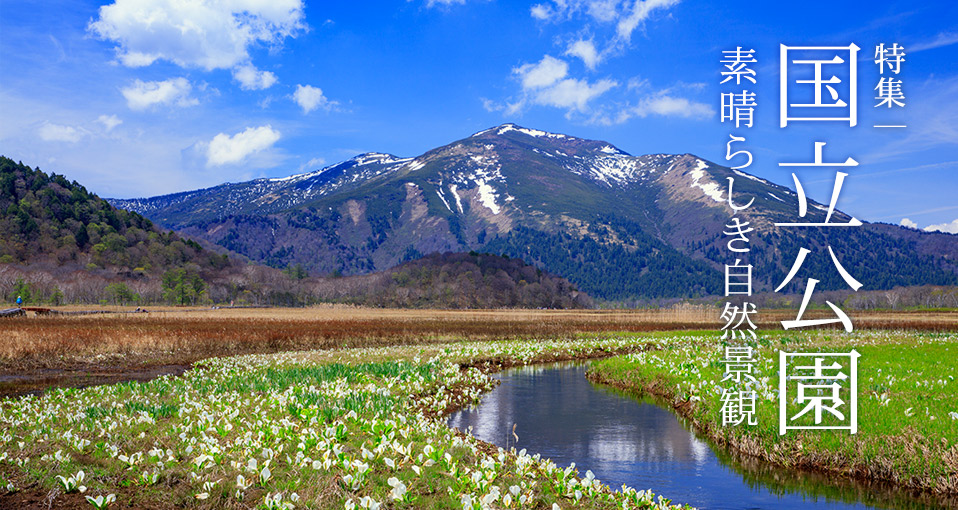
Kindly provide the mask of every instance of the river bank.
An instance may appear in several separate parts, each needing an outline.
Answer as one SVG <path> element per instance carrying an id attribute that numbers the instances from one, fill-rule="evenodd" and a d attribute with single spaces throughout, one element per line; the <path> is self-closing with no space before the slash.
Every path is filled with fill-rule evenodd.
<path id="1" fill-rule="evenodd" d="M 723 377 L 723 348 L 719 345 L 686 345 L 607 359 L 593 363 L 587 376 L 594 382 L 660 397 L 700 433 L 724 449 L 786 468 L 826 472 L 828 476 L 889 483 L 904 490 L 927 494 L 945 507 L 958 507 L 958 381 L 958 336 L 951 334 L 927 334 L 873 331 L 835 337 L 827 333 L 777 336 L 764 339 L 765 345 L 756 344 L 757 426 L 722 426 L 720 381 Z M 783 437 L 778 431 L 777 351 L 840 352 L 855 348 L 861 355 L 859 367 L 859 432 L 852 436 L 846 431 L 791 431 Z"/>

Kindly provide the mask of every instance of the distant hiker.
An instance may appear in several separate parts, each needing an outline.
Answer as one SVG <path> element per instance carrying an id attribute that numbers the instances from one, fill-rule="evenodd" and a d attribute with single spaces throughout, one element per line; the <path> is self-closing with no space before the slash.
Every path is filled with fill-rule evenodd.
<path id="1" fill-rule="evenodd" d="M 22 297 L 18 295 L 16 301 L 17 306 L 20 307 L 21 307 L 23 302 Z"/>

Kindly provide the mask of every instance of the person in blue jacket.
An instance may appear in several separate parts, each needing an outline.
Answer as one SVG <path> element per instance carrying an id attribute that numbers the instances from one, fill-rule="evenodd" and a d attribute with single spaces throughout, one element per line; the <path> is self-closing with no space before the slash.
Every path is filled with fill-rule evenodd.
<path id="1" fill-rule="evenodd" d="M 16 303 L 18 307 L 21 307 L 23 302 L 22 297 L 18 295 L 17 300 L 16 298 Z"/>

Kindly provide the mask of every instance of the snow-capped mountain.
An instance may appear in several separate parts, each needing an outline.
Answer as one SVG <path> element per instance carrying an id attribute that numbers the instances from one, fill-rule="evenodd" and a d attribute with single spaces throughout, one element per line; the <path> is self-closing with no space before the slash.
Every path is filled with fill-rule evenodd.
<path id="1" fill-rule="evenodd" d="M 227 183 L 209 188 L 143 199 L 109 199 L 113 205 L 149 216 L 162 211 L 188 211 L 194 220 L 198 216 L 205 218 L 225 217 L 238 214 L 272 212 L 292 208 L 319 197 L 360 184 L 374 177 L 392 172 L 409 163 L 413 158 L 401 158 L 381 153 L 365 153 L 345 161 L 317 170 L 281 178 L 265 178 L 239 183 Z M 179 226 L 176 221 L 162 217 L 157 218 L 158 222 Z"/>
<path id="2" fill-rule="evenodd" d="M 723 264 L 735 261 L 723 232 L 732 212 L 727 203 L 728 178 L 735 178 L 735 202 L 754 204 L 739 216 L 751 223 L 751 251 L 742 257 L 755 266 L 757 289 L 768 289 L 773 279 L 783 277 L 800 247 L 825 250 L 827 245 L 844 254 L 843 266 L 872 288 L 919 283 L 945 283 L 956 280 L 955 260 L 958 255 L 958 236 L 921 234 L 888 225 L 867 224 L 861 229 L 786 231 L 773 223 L 796 220 L 799 199 L 790 189 L 691 155 L 658 154 L 633 156 L 610 143 L 504 124 L 408 159 L 372 152 L 311 172 L 275 179 L 261 179 L 152 198 L 110 201 L 118 207 L 134 210 L 161 224 L 219 244 L 256 260 L 279 266 L 298 263 L 318 274 L 337 272 L 353 274 L 388 268 L 406 259 L 431 252 L 482 250 L 521 257 L 566 277 L 596 297 L 703 295 L 720 293 Z M 841 288 L 842 281 L 826 257 L 805 262 L 825 288 Z M 828 207 L 811 201 L 805 221 L 822 221 Z M 930 266 L 917 267 L 923 256 L 936 258 Z M 832 222 L 848 221 L 851 217 L 836 211 Z"/>

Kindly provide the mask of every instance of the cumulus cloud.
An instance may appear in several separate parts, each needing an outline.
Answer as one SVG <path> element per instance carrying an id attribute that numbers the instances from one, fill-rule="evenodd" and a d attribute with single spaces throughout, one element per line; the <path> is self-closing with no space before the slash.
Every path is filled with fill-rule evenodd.
<path id="1" fill-rule="evenodd" d="M 547 55 L 539 62 L 512 69 L 514 74 L 520 77 L 522 88 L 522 97 L 510 103 L 499 103 L 483 100 L 483 105 L 487 111 L 502 110 L 509 114 L 522 110 L 526 104 L 536 104 L 567 108 L 569 112 L 592 113 L 592 122 L 619 123 L 638 116 L 658 115 L 691 118 L 707 118 L 713 116 L 713 109 L 706 104 L 663 92 L 649 95 L 638 104 L 615 105 L 616 113 L 611 115 L 612 105 L 589 106 L 598 98 L 619 85 L 618 81 L 608 78 L 592 82 L 569 75 L 569 64 L 564 60 Z M 645 22 L 656 13 L 677 5 L 681 0 L 548 0 L 533 5 L 529 12 L 534 19 L 550 23 L 573 22 L 578 24 L 576 34 L 556 37 L 564 46 L 563 55 L 580 59 L 587 69 L 593 71 L 604 61 L 623 52 L 629 46 L 633 32 L 642 28 Z M 629 90 L 634 88 L 630 81 Z"/>
<path id="2" fill-rule="evenodd" d="M 71 126 L 57 124 L 46 122 L 38 130 L 39 137 L 45 141 L 54 141 L 75 143 L 82 139 L 86 133 L 81 129 Z"/>
<path id="3" fill-rule="evenodd" d="M 584 80 L 574 79 L 565 79 L 536 93 L 533 100 L 538 104 L 576 110 L 580 112 L 587 112 L 589 102 L 617 85 L 616 81 L 605 79 L 591 84 Z"/>
<path id="4" fill-rule="evenodd" d="M 118 61 L 131 68 L 149 65 L 158 60 L 166 60 L 185 68 L 228 69 L 247 63 L 250 59 L 249 48 L 255 44 L 275 45 L 305 29 L 302 0 L 117 0 L 113 3 L 100 7 L 98 18 L 89 24 L 88 29 L 100 39 L 115 42 Z"/>
<path id="5" fill-rule="evenodd" d="M 513 73 L 519 76 L 524 89 L 534 89 L 548 86 L 553 84 L 566 76 L 568 72 L 568 65 L 566 62 L 546 54 L 541 61 L 535 64 L 528 63 L 513 69 Z"/>
<path id="6" fill-rule="evenodd" d="M 277 83 L 278 79 L 274 73 L 267 71 L 261 71 L 249 63 L 233 69 L 233 76 L 235 80 L 239 82 L 242 90 L 263 90 L 268 88 Z"/>
<path id="7" fill-rule="evenodd" d="M 594 69 L 599 61 L 600 57 L 592 40 L 578 40 L 571 44 L 566 52 L 566 55 L 576 56 L 581 59 L 586 66 L 590 69 Z"/>
<path id="8" fill-rule="evenodd" d="M 308 113 L 318 108 L 330 109 L 335 103 L 328 100 L 324 95 L 321 89 L 308 85 L 297 85 L 296 89 L 292 96 L 293 100 L 302 108 L 304 114 Z"/>
<path id="9" fill-rule="evenodd" d="M 915 229 L 919 229 L 918 224 L 908 218 L 902 218 L 900 225 L 906 227 Z"/>
<path id="10" fill-rule="evenodd" d="M 256 127 L 249 127 L 244 131 L 231 136 L 224 133 L 217 134 L 209 144 L 206 151 L 207 161 L 206 167 L 218 166 L 240 162 L 250 155 L 267 149 L 274 145 L 280 138 L 280 132 L 272 129 L 271 125 Z"/>
<path id="11" fill-rule="evenodd" d="M 97 122 L 104 126 L 107 133 L 124 122 L 115 115 L 101 115 L 97 118 Z"/>
<path id="12" fill-rule="evenodd" d="M 544 4 L 535 4 L 530 10 L 531 16 L 537 19 L 542 20 L 549 20 L 553 15 L 553 10 L 548 6 Z"/>
<path id="13" fill-rule="evenodd" d="M 189 96 L 193 88 L 189 81 L 181 77 L 166 80 L 145 82 L 137 79 L 128 87 L 122 88 L 121 92 L 126 99 L 129 108 L 133 110 L 143 110 L 158 105 L 192 106 L 198 104 L 198 100 Z"/>
<path id="14" fill-rule="evenodd" d="M 568 78 L 568 65 L 565 61 L 546 55 L 537 63 L 524 65 L 513 69 L 513 73 L 519 77 L 523 91 L 523 98 L 503 108 L 507 114 L 514 114 L 521 110 L 527 102 L 540 105 L 557 107 L 572 111 L 587 112 L 589 102 L 618 85 L 614 80 L 604 79 L 591 84 L 587 80 Z M 487 109 L 495 105 L 483 104 Z"/>
<path id="15" fill-rule="evenodd" d="M 938 224 L 934 225 L 930 225 L 924 228 L 925 231 L 932 232 L 943 232 L 947 233 L 958 234 L 958 218 L 949 223 Z"/>

